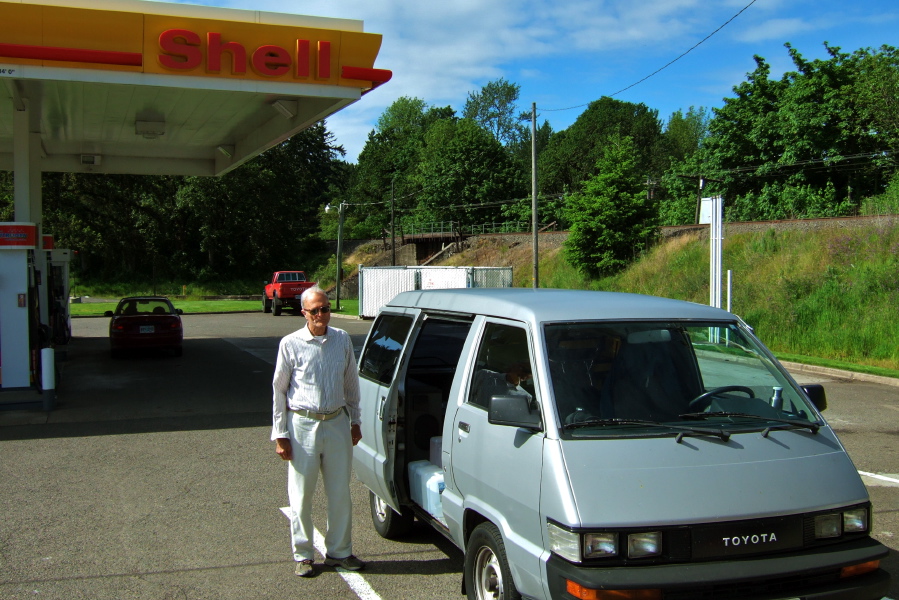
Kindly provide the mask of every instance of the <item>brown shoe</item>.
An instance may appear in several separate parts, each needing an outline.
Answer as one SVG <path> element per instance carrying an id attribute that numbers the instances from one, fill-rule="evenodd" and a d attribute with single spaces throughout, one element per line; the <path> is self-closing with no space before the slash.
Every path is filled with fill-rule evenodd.
<path id="1" fill-rule="evenodd" d="M 302 577 L 309 577 L 313 575 L 314 571 L 313 560 L 309 559 L 297 562 L 295 570 L 295 575 Z"/>

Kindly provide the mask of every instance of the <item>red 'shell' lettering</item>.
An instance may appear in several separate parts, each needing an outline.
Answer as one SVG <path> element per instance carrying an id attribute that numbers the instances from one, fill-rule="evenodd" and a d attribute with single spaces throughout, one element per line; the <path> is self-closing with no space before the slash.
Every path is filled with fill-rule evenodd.
<path id="1" fill-rule="evenodd" d="M 261 45 L 250 54 L 249 64 L 257 74 L 269 77 L 280 77 L 293 70 L 294 77 L 307 79 L 312 73 L 311 41 L 298 39 L 294 56 L 284 48 L 274 45 Z M 165 68 L 187 71 L 200 67 L 204 59 L 204 49 L 200 35 L 192 31 L 183 29 L 169 29 L 160 34 L 158 60 Z M 206 35 L 205 54 L 205 67 L 207 72 L 220 73 L 229 67 L 232 75 L 243 75 L 247 73 L 248 60 L 246 47 L 236 41 L 223 41 L 220 33 L 209 31 Z M 314 77 L 328 80 L 331 76 L 331 41 L 316 41 L 317 58 Z"/>

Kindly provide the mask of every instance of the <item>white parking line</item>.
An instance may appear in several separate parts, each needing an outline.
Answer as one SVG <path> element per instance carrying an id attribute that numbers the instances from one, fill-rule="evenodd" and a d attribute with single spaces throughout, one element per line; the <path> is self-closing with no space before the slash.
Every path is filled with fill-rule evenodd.
<path id="1" fill-rule="evenodd" d="M 888 476 L 871 473 L 860 471 L 858 471 L 861 476 L 877 480 L 887 482 L 884 484 L 879 484 L 875 482 L 870 482 L 874 485 L 885 485 L 889 487 L 899 486 L 899 477 L 895 476 Z"/>
<path id="2" fill-rule="evenodd" d="M 362 600 L 381 600 L 380 596 L 376 593 L 362 576 L 355 572 L 348 571 L 339 567 L 334 568 L 346 582 L 352 591 Z M 324 557 L 326 553 L 323 535 L 315 528 L 314 533 L 313 544 L 316 550 Z M 280 510 L 289 520 L 289 507 L 281 507 Z"/>

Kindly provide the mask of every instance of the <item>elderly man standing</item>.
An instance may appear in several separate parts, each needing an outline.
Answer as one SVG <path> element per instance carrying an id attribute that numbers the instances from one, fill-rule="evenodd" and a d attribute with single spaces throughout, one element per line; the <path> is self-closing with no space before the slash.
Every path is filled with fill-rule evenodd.
<path id="1" fill-rule="evenodd" d="M 273 380 L 273 427 L 271 437 L 276 443 L 276 453 L 288 462 L 288 489 L 292 543 L 297 575 L 307 577 L 314 574 L 312 501 L 320 471 L 328 503 L 325 564 L 355 571 L 363 568 L 365 564 L 352 554 L 350 481 L 352 465 L 352 447 L 361 439 L 358 378 L 351 339 L 347 332 L 330 326 L 330 303 L 325 292 L 317 286 L 307 289 L 300 298 L 307 325 L 281 339 Z"/>

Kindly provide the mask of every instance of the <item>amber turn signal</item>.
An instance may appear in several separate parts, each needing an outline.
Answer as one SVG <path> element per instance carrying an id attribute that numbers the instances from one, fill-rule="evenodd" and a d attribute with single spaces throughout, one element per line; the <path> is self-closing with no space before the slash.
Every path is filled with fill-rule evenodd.
<path id="1" fill-rule="evenodd" d="M 880 560 L 876 560 L 841 568 L 841 578 L 845 578 L 857 576 L 876 571 L 879 567 Z"/>
<path id="2" fill-rule="evenodd" d="M 655 589 L 619 590 L 600 590 L 587 588 L 567 579 L 566 584 L 566 591 L 571 595 L 581 600 L 662 600 L 661 590 Z"/>

